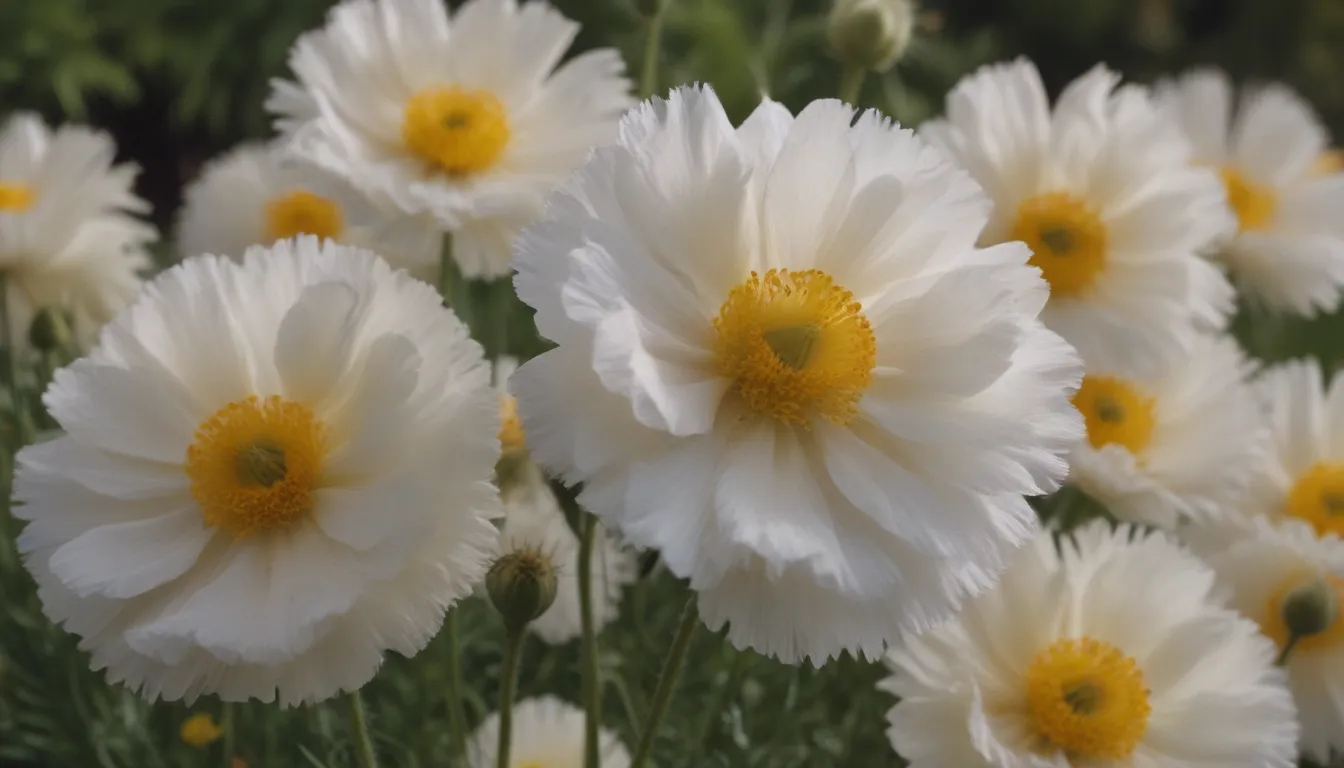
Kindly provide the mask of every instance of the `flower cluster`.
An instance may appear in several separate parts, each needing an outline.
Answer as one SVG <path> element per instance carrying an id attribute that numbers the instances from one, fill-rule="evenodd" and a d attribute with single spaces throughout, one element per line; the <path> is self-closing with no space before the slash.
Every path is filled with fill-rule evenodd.
<path id="1" fill-rule="evenodd" d="M 595 49 L 561 62 L 579 27 L 542 2 L 470 0 L 451 14 L 440 0 L 344 0 L 292 49 L 293 80 L 276 81 L 269 102 L 279 136 L 217 158 L 186 191 L 175 239 L 180 262 L 149 277 L 151 229 L 106 136 L 18 114 L 0 132 L 0 319 L 18 450 L 12 488 L 18 547 L 47 617 L 78 637 L 94 668 L 149 699 L 314 703 L 368 684 L 388 652 L 421 653 L 459 602 L 485 594 L 504 618 L 499 709 L 467 735 L 460 708 L 448 705 L 458 748 L 472 767 L 644 766 L 691 635 L 699 623 L 779 663 L 821 665 L 847 653 L 885 665 L 890 744 L 913 766 L 1288 766 L 1344 751 L 1344 385 L 1311 360 L 1260 366 L 1227 330 L 1240 296 L 1259 312 L 1331 312 L 1344 296 L 1344 173 L 1310 107 L 1281 85 L 1236 94 L 1225 75 L 1205 69 L 1147 87 L 1098 64 L 1051 98 L 1028 60 L 983 66 L 949 91 L 945 116 L 912 129 L 835 99 L 791 109 L 767 97 L 737 126 L 710 85 L 684 85 L 635 105 L 616 50 Z M 689 603 L 638 746 L 601 727 L 599 632 L 621 622 L 623 588 L 664 571 L 683 583 Z M 844 62 L 849 75 L 888 70 L 910 41 L 913 9 L 903 2 L 837 2 L 830 45 L 868 47 Z M 558 646 L 581 639 L 583 710 L 550 695 L 511 703 L 527 638 Z M 230 728 L 199 712 L 181 725 L 181 740 L 204 749 Z M 377 753 L 356 697 L 354 746 L 365 768 Z M 24 400 L 18 372 L 35 358 L 42 406 Z M 541 344 L 519 345 L 516 303 L 527 304 Z"/>

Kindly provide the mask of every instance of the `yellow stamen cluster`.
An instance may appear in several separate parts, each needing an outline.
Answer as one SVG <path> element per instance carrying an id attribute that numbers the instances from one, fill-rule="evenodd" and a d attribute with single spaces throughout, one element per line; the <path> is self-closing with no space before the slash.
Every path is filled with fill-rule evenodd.
<path id="1" fill-rule="evenodd" d="M 186 471 L 191 480 L 192 492 L 208 525 L 223 527 L 239 537 L 291 526 L 306 516 L 312 507 L 312 495 L 320 479 L 322 463 L 327 450 L 326 427 L 307 406 L 275 396 L 264 398 L 253 397 L 226 405 L 201 424 L 187 453 Z"/>
<path id="2" fill-rule="evenodd" d="M 427 89 L 415 94 L 405 106 L 402 127 L 402 140 L 408 150 L 436 169 L 453 177 L 461 177 L 482 172 L 496 164 L 507 146 L 511 133 L 505 107 L 495 95 L 487 91 L 467 89 L 455 86 L 441 86 Z"/>
<path id="3" fill-rule="evenodd" d="M 0 212 L 22 212 L 31 206 L 35 199 L 35 193 L 29 185 L 19 182 L 8 182 L 0 181 Z"/>
<path id="4" fill-rule="evenodd" d="M 1019 207 L 1008 239 L 1024 241 L 1034 253 L 1029 263 L 1040 269 L 1053 295 L 1074 296 L 1084 293 L 1091 287 L 1107 264 L 1107 230 L 1097 211 L 1083 199 L 1070 193 L 1058 192 L 1039 195 L 1026 200 Z"/>
<path id="5" fill-rule="evenodd" d="M 1249 179 L 1235 167 L 1225 166 L 1220 171 L 1230 206 L 1236 214 L 1241 232 L 1263 230 L 1272 225 L 1278 206 L 1277 195 L 1272 188 Z"/>
<path id="6" fill-rule="evenodd" d="M 1302 519 L 1312 524 L 1321 536 L 1332 533 L 1344 536 L 1344 464 L 1321 463 L 1312 467 L 1300 476 L 1291 489 L 1286 500 L 1285 511 L 1288 515 Z"/>
<path id="7" fill-rule="evenodd" d="M 208 713 L 196 713 L 182 723 L 179 734 L 182 741 L 190 746 L 198 748 L 204 747 L 212 743 L 221 737 L 223 733 L 222 729 Z"/>
<path id="8" fill-rule="evenodd" d="M 736 391 L 750 411 L 791 425 L 807 427 L 812 417 L 821 417 L 839 425 L 852 420 L 864 391 L 869 387 L 876 362 L 876 343 L 870 324 L 852 293 L 834 284 L 831 277 L 817 269 L 797 272 L 773 269 L 762 274 L 752 273 L 749 279 L 732 290 L 713 323 L 716 331 L 715 359 L 720 374 L 734 382 Z"/>
<path id="9" fill-rule="evenodd" d="M 270 242 L 302 235 L 314 235 L 321 239 L 339 240 L 344 228 L 343 214 L 339 206 L 327 198 L 305 191 L 299 190 L 282 195 L 267 202 L 264 211 L 267 237 Z"/>
<path id="10" fill-rule="evenodd" d="M 508 394 L 501 394 L 500 398 L 501 412 L 501 427 L 499 433 L 499 438 L 503 453 L 517 452 L 525 447 L 525 436 L 521 419 L 518 413 L 516 398 Z"/>
<path id="11" fill-rule="evenodd" d="M 1088 440 L 1093 447 L 1099 449 L 1105 445 L 1116 444 L 1125 448 L 1141 460 L 1151 440 L 1155 425 L 1155 401 L 1133 385 L 1119 378 L 1087 375 L 1071 401 L 1084 417 Z"/>
<path id="12" fill-rule="evenodd" d="M 1141 671 L 1134 660 L 1109 643 L 1088 637 L 1058 640 L 1037 654 L 1026 673 L 1026 703 L 1031 721 L 1040 737 L 1052 748 L 1061 749 L 1075 758 L 1122 760 L 1131 755 L 1146 732 L 1150 711 L 1149 694 Z"/>

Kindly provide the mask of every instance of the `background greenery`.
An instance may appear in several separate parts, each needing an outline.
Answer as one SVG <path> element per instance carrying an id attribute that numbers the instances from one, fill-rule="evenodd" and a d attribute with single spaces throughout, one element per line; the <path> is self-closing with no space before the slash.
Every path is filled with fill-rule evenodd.
<path id="1" fill-rule="evenodd" d="M 299 32 L 321 23 L 328 0 L 0 0 L 0 112 L 36 108 L 50 120 L 87 121 L 113 132 L 123 154 L 145 169 L 139 183 L 160 228 L 169 233 L 184 186 L 208 158 L 245 138 L 267 136 L 269 123 L 261 107 L 271 77 L 283 74 L 288 47 Z M 1218 64 L 1242 80 L 1273 78 L 1288 81 L 1314 102 L 1337 136 L 1344 123 L 1344 2 L 1325 0 L 925 0 L 915 41 L 896 71 L 867 81 L 862 101 L 912 124 L 940 111 L 943 94 L 962 75 L 981 63 L 1023 53 L 1036 61 L 1054 91 L 1101 59 L 1141 82 L 1202 62 Z M 659 766 L 820 767 L 899 765 L 882 734 L 888 698 L 872 689 L 882 670 L 849 657 L 819 669 L 781 665 L 700 634 L 656 756 Z M 71 638 L 46 623 L 11 546 L 0 546 L 0 764 L 17 767 L 227 766 L 223 742 L 200 751 L 179 742 L 177 729 L 191 710 L 223 715 L 217 700 L 149 706 L 90 671 Z M 664 49 L 663 85 L 699 80 L 713 83 L 736 118 L 747 113 L 763 91 L 795 108 L 835 91 L 840 69 L 824 52 L 825 0 L 672 0 Z M 631 744 L 684 600 L 684 587 L 648 563 L 648 575 L 628 591 L 622 617 L 601 637 L 607 722 Z M 444 636 L 413 660 L 393 658 L 366 692 L 380 749 L 388 766 L 442 766 L 448 751 Z M 337 703 L 282 712 L 257 703 L 234 708 L 235 751 L 250 766 L 349 766 L 343 711 Z M 1344 363 L 1344 317 L 1287 320 L 1247 309 L 1234 327 L 1250 350 L 1266 360 L 1315 353 L 1333 370 Z M 458 617 L 465 649 L 470 719 L 476 724 L 494 707 L 502 634 L 497 618 L 480 602 L 468 601 Z M 631 0 L 555 0 L 563 12 L 585 25 L 577 46 L 617 45 L 636 63 L 642 52 L 642 23 Z M 521 695 L 552 692 L 576 699 L 578 643 L 550 650 L 533 639 L 526 648 Z"/>

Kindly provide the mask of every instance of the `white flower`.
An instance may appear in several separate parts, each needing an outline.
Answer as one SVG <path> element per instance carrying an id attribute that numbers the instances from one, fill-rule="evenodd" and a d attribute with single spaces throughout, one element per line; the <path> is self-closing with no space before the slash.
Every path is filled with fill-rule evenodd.
<path id="1" fill-rule="evenodd" d="M 579 596 L 579 538 L 570 527 L 555 497 L 534 465 L 529 464 L 523 472 L 524 478 L 509 485 L 501 493 L 505 514 L 500 544 L 502 553 L 530 547 L 544 553 L 557 568 L 558 582 L 554 604 L 527 627 L 550 645 L 564 643 L 580 636 L 582 631 L 581 606 Z M 633 553 L 598 525 L 589 569 L 594 599 L 593 606 L 594 627 L 599 630 L 618 615 L 622 587 L 635 580 L 636 564 Z"/>
<path id="2" fill-rule="evenodd" d="M 193 258 L 159 276 L 106 328 L 91 355 L 58 372 L 43 401 L 67 434 L 19 453 L 14 514 L 29 522 L 18 540 L 48 616 L 79 636 L 95 667 L 149 698 L 188 699 L 214 692 L 225 700 L 278 699 L 285 705 L 316 701 L 362 685 L 373 676 L 386 649 L 413 655 L 437 632 L 445 610 L 481 578 L 496 547 L 497 494 L 489 479 L 498 455 L 498 407 L 480 351 L 432 288 L 392 269 L 369 252 L 305 237 L 247 250 L 240 263 L 213 256 Z"/>
<path id="3" fill-rule="evenodd" d="M 730 640 L 782 659 L 822 661 L 847 649 L 875 656 L 901 627 L 925 627 L 948 616 L 966 594 L 986 588 L 1037 523 L 1021 495 L 1054 490 L 1067 469 L 1063 457 L 1081 435 L 1080 417 L 1067 401 L 1082 372 L 1072 349 L 1035 319 L 1047 293 L 1020 242 L 979 250 L 972 243 L 988 211 L 976 185 L 918 138 L 868 111 L 859 117 L 837 101 L 817 101 L 796 117 L 768 100 L 735 132 L 711 89 L 681 88 L 628 114 L 617 145 L 597 150 L 568 186 L 549 201 L 550 217 L 521 236 L 516 262 L 518 295 L 535 309 L 539 331 L 560 345 L 523 365 L 511 381 L 534 458 L 571 482 L 584 481 L 581 503 L 639 548 L 656 548 L 669 569 L 698 592 L 700 614 L 712 629 L 731 622 Z"/>
<path id="4" fill-rule="evenodd" d="M 1027 60 L 982 67 L 957 85 L 947 98 L 947 119 L 925 123 L 920 133 L 946 149 L 985 187 L 995 206 L 981 238 L 982 244 L 1024 240 L 1035 252 L 1031 260 L 1051 285 L 1051 297 L 1041 319 L 1077 347 L 1085 359 L 1106 354 L 1127 365 L 1152 364 L 1159 355 L 1191 346 L 1200 332 L 1220 327 L 1233 306 L 1233 290 L 1216 267 L 1199 256 L 1199 251 L 1233 226 L 1218 178 L 1211 170 L 1191 166 L 1188 143 L 1137 86 L 1116 89 L 1120 76 L 1100 65 L 1067 86 L 1052 111 L 1036 68 Z"/>
<path id="5" fill-rule="evenodd" d="M 1269 85 L 1244 93 L 1234 115 L 1232 86 L 1224 72 L 1197 69 L 1174 81 L 1158 85 L 1159 102 L 1169 110 L 1194 145 L 1194 162 L 1219 168 L 1238 227 L 1220 251 L 1242 290 L 1272 307 L 1306 314 L 1338 307 L 1344 281 L 1344 206 L 1344 174 L 1339 173 L 1337 157 L 1328 152 L 1328 134 L 1309 104 L 1283 85 Z"/>
<path id="6" fill-rule="evenodd" d="M 1291 638 L 1290 621 L 1313 617 L 1313 608 L 1335 608 L 1320 615 L 1324 629 L 1296 640 L 1289 652 L 1287 664 L 1289 682 L 1295 697 L 1302 729 L 1300 748 L 1322 763 L 1329 763 L 1331 748 L 1344 751 L 1344 623 L 1339 614 L 1339 603 L 1344 594 L 1344 545 L 1335 533 L 1319 539 L 1308 524 L 1296 520 L 1274 525 L 1264 518 L 1256 519 L 1249 535 L 1240 537 L 1228 547 L 1205 557 L 1232 595 L 1232 605 L 1261 626 L 1263 632 L 1282 650 Z"/>
<path id="7" fill-rule="evenodd" d="M 131 215 L 147 212 L 150 206 L 131 192 L 137 169 L 129 164 L 112 166 L 116 150 L 110 136 L 81 126 L 64 126 L 52 131 L 34 114 L 18 113 L 0 127 L 0 274 L 4 278 L 10 325 L 24 338 L 35 313 L 46 306 L 68 311 L 80 342 L 92 342 L 99 328 L 128 303 L 141 286 L 140 272 L 151 266 L 145 246 L 157 237 L 152 227 Z"/>
<path id="8" fill-rule="evenodd" d="M 1071 455 L 1068 481 L 1103 503 L 1117 518 L 1172 529 L 1184 518 L 1211 519 L 1225 514 L 1238 503 L 1250 476 L 1260 465 L 1266 437 L 1257 400 L 1246 379 L 1249 365 L 1231 337 L 1200 338 L 1186 354 L 1168 361 L 1161 373 L 1151 377 L 1130 368 L 1086 360 L 1087 374 L 1073 401 L 1084 417 L 1089 439 L 1081 442 Z"/>
<path id="9" fill-rule="evenodd" d="M 545 194 L 575 170 L 591 147 L 611 140 L 619 114 L 631 104 L 622 59 L 615 49 L 591 50 L 556 68 L 579 28 L 543 2 L 518 5 L 516 0 L 469 0 L 449 18 L 443 0 L 347 0 L 331 11 L 326 28 L 302 36 L 291 53 L 290 63 L 299 83 L 278 82 L 268 104 L 291 152 L 351 182 L 382 205 L 412 214 L 429 213 L 454 236 L 453 251 L 466 277 L 507 275 L 512 241 L 519 228 L 540 216 Z"/>
<path id="10" fill-rule="evenodd" d="M 544 696 L 518 702 L 513 709 L 510 752 L 510 768 L 584 768 L 584 711 L 551 696 Z M 492 713 L 472 735 L 468 748 L 469 768 L 496 768 L 499 733 L 499 713 Z M 631 761 L 625 746 L 609 731 L 602 729 L 599 740 L 599 768 L 627 768 Z"/>
<path id="11" fill-rule="evenodd" d="M 199 178 L 187 187 L 177 233 L 179 252 L 185 257 L 205 254 L 224 255 L 237 260 L 252 245 L 270 245 L 280 239 L 306 234 L 366 248 L 386 258 L 395 267 L 405 268 L 420 277 L 433 277 L 438 271 L 440 236 L 434 227 L 411 217 L 381 212 L 365 200 L 354 188 L 325 172 L 296 163 L 285 164 L 271 147 L 249 142 L 206 164 Z"/>
<path id="12" fill-rule="evenodd" d="M 1271 644 L 1252 623 L 1212 600 L 1214 573 L 1160 534 L 1145 534 L 1124 524 L 1114 531 L 1102 520 L 1061 541 L 1061 553 L 1047 532 L 1022 550 L 995 590 L 969 603 L 957 619 L 919 636 L 910 635 L 887 655 L 894 674 L 881 685 L 901 699 L 889 714 L 891 743 L 916 768 L 997 766 L 1003 768 L 1064 768 L 1068 766 L 1154 768 L 1289 768 L 1297 762 L 1295 709 Z"/>

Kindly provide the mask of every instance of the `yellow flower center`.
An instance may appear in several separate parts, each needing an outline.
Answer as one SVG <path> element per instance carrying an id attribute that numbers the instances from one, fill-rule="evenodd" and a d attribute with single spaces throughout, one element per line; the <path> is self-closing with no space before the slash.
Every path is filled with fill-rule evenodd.
<path id="1" fill-rule="evenodd" d="M 1285 511 L 1288 515 L 1302 519 L 1312 524 L 1319 535 L 1334 533 L 1344 536 L 1344 464 L 1332 464 L 1322 463 L 1314 466 L 1299 477 L 1288 494 Z"/>
<path id="2" fill-rule="evenodd" d="M 0 181 L 0 211 L 20 212 L 31 206 L 35 198 L 34 192 L 30 186 L 21 182 L 8 182 Z"/>
<path id="3" fill-rule="evenodd" d="M 1324 588 L 1326 596 L 1332 591 L 1337 605 L 1344 603 L 1344 580 L 1332 575 L 1317 575 L 1313 573 L 1297 572 L 1284 579 L 1271 594 L 1267 602 L 1264 614 L 1259 622 L 1263 633 L 1281 649 L 1288 643 L 1291 634 L 1285 615 L 1284 607 L 1291 595 L 1303 588 Z M 1344 624 L 1337 615 L 1329 619 L 1329 624 L 1323 631 L 1298 637 L 1293 647 L 1292 654 L 1306 653 L 1313 650 L 1337 647 L 1344 642 Z"/>
<path id="4" fill-rule="evenodd" d="M 1344 171 L 1344 152 L 1338 149 L 1330 149 L 1325 151 L 1316 159 L 1311 168 L 1310 173 L 1314 176 L 1327 176 Z"/>
<path id="5" fill-rule="evenodd" d="M 339 206 L 327 198 L 306 191 L 298 190 L 282 195 L 267 202 L 265 206 L 265 216 L 267 237 L 271 242 L 306 234 L 323 239 L 338 240 L 344 229 L 343 215 Z"/>
<path id="6" fill-rule="evenodd" d="M 488 91 L 448 86 L 428 88 L 414 95 L 405 106 L 402 128 L 402 138 L 408 150 L 451 176 L 464 176 L 487 170 L 496 163 L 506 147 L 511 133 L 505 109 L 497 97 Z"/>
<path id="7" fill-rule="evenodd" d="M 183 742 L 193 747 L 203 747 L 217 740 L 222 734 L 222 730 L 209 714 L 199 713 L 188 718 L 180 727 L 180 737 Z"/>
<path id="8" fill-rule="evenodd" d="M 1027 704 L 1032 722 L 1039 734 L 1053 746 L 1077 757 L 1122 760 L 1131 754 L 1145 733 L 1151 709 L 1143 677 L 1134 660 L 1110 644 L 1087 637 L 1077 639 L 1061 639 L 1037 654 L 1026 673 Z"/>
<path id="9" fill-rule="evenodd" d="M 1265 230 L 1273 221 L 1277 208 L 1277 198 L 1273 189 L 1250 180 L 1234 167 L 1226 166 L 1219 170 L 1224 183 L 1229 204 L 1236 215 L 1241 231 Z"/>
<path id="10" fill-rule="evenodd" d="M 717 333 L 715 351 L 718 373 L 734 381 L 736 390 L 749 410 L 789 424 L 807 427 L 813 415 L 838 424 L 848 423 L 857 411 L 857 403 L 870 383 L 877 358 L 874 334 L 852 293 L 834 284 L 831 277 L 818 270 L 796 272 L 772 269 L 760 275 L 754 271 L 749 279 L 731 291 L 713 323 Z"/>
<path id="11" fill-rule="evenodd" d="M 1029 263 L 1040 269 L 1053 294 L 1069 296 L 1078 295 L 1089 288 L 1106 265 L 1107 231 L 1098 213 L 1084 200 L 1069 193 L 1047 193 L 1030 198 L 1019 206 L 1008 240 L 1023 240 L 1034 253 Z"/>
<path id="12" fill-rule="evenodd" d="M 499 433 L 499 438 L 503 452 L 508 453 L 520 450 L 525 447 L 525 436 L 523 426 L 517 410 L 517 399 L 510 394 L 500 394 L 500 400 L 502 421 Z"/>
<path id="13" fill-rule="evenodd" d="M 1118 378 L 1087 375 L 1071 401 L 1084 418 L 1088 439 L 1092 446 L 1098 449 L 1109 444 L 1119 444 L 1137 457 L 1141 456 L 1149 444 L 1155 424 L 1155 401 L 1127 382 Z"/>
<path id="14" fill-rule="evenodd" d="M 264 399 L 253 397 L 226 405 L 201 424 L 187 453 L 186 470 L 191 480 L 192 492 L 208 525 L 224 527 L 239 537 L 289 526 L 304 517 L 311 508 L 311 496 L 320 478 L 321 464 L 326 452 L 326 429 L 307 406 L 272 396 Z"/>

